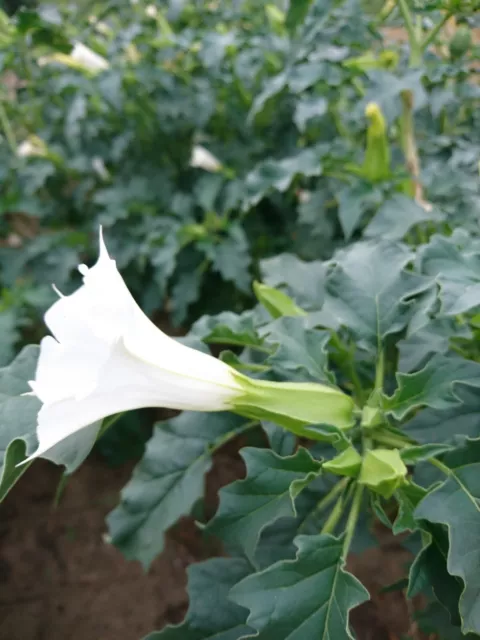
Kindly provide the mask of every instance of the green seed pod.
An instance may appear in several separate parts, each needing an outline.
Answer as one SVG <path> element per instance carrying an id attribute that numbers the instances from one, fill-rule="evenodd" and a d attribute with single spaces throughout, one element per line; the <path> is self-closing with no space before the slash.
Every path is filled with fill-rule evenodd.
<path id="1" fill-rule="evenodd" d="M 450 55 L 452 59 L 457 59 L 464 55 L 468 51 L 472 44 L 472 37 L 470 29 L 466 25 L 461 25 L 456 31 L 449 44 Z"/>

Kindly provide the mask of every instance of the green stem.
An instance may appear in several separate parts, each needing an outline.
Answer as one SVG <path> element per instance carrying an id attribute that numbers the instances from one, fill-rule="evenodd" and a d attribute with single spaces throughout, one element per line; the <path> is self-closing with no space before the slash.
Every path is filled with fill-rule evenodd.
<path id="1" fill-rule="evenodd" d="M 449 10 L 444 15 L 442 19 L 438 22 L 422 41 L 420 45 L 422 51 L 425 51 L 429 45 L 433 42 L 447 21 L 451 18 L 452 14 Z"/>
<path id="2" fill-rule="evenodd" d="M 375 382 L 375 391 L 383 392 L 385 369 L 385 362 L 384 349 L 380 348 L 376 367 Z"/>
<path id="3" fill-rule="evenodd" d="M 410 46 L 410 67 L 418 66 L 421 61 L 421 55 L 422 51 L 417 38 L 416 28 L 408 5 L 406 0 L 398 0 L 398 5 L 403 18 L 405 28 L 407 32 Z"/>
<path id="4" fill-rule="evenodd" d="M 429 458 L 428 462 L 442 471 L 445 475 L 449 476 L 453 475 L 453 474 L 452 470 L 436 458 Z"/>
<path id="5" fill-rule="evenodd" d="M 209 453 L 213 454 L 223 446 L 229 441 L 235 437 L 248 431 L 258 426 L 259 424 L 258 420 L 253 420 L 246 423 L 240 428 L 229 432 L 220 437 L 217 441 L 213 443 L 209 449 Z"/>
<path id="6" fill-rule="evenodd" d="M 17 149 L 17 144 L 16 139 L 7 114 L 5 108 L 0 100 L 0 123 L 3 129 L 8 143 L 13 153 L 16 153 Z"/>
<path id="7" fill-rule="evenodd" d="M 379 444 L 392 447 L 401 449 L 413 445 L 413 443 L 407 440 L 393 434 L 382 433 L 381 431 L 374 431 L 372 434 L 373 439 Z"/>
<path id="8" fill-rule="evenodd" d="M 345 496 L 341 495 L 337 501 L 334 507 L 330 513 L 324 525 L 321 530 L 321 534 L 333 534 L 338 523 L 343 513 L 344 508 L 346 503 Z"/>
<path id="9" fill-rule="evenodd" d="M 344 539 L 342 555 L 345 560 L 347 557 L 355 531 L 361 507 L 363 495 L 363 485 L 357 483 L 354 494 L 352 504 L 348 518 L 345 533 L 345 539 Z"/>
<path id="10" fill-rule="evenodd" d="M 378 18 L 377 24 L 383 24 L 392 14 L 397 7 L 395 0 L 391 0 L 386 2 L 379 15 Z"/>
<path id="11" fill-rule="evenodd" d="M 54 497 L 53 504 L 53 508 L 57 508 L 66 486 L 70 477 L 71 476 L 64 471 L 58 483 Z"/>

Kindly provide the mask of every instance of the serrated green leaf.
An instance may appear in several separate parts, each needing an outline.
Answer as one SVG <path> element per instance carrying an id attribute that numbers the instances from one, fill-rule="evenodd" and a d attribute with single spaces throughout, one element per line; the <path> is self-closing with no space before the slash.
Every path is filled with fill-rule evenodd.
<path id="1" fill-rule="evenodd" d="M 287 640 L 295 638 L 333 638 L 337 640 L 353 639 L 349 626 L 349 611 L 369 598 L 368 593 L 358 580 L 343 569 L 342 540 L 328 535 L 298 536 L 295 541 L 298 551 L 295 560 L 281 561 L 261 572 L 247 577 L 230 591 L 230 599 L 251 610 L 247 623 L 259 632 L 251 636 L 263 640 Z"/>
<path id="2" fill-rule="evenodd" d="M 34 379 L 39 350 L 37 346 L 26 346 L 11 364 L 0 369 L 0 502 L 28 467 L 28 463 L 19 467 L 15 466 L 34 450 L 37 441 L 36 436 L 37 415 L 41 405 L 40 401 L 36 397 L 21 395 L 31 391 L 27 381 Z"/>
<path id="3" fill-rule="evenodd" d="M 334 259 L 335 265 L 326 282 L 326 298 L 324 308 L 352 333 L 361 346 L 374 351 L 387 335 L 398 332 L 406 326 L 413 314 L 412 302 L 406 300 L 427 288 L 430 281 L 405 270 L 405 267 L 412 258 L 410 251 L 403 245 L 371 241 L 356 243 L 338 254 Z"/>
<path id="4" fill-rule="evenodd" d="M 441 286 L 440 297 L 442 301 L 442 313 L 446 315 L 457 315 L 463 313 L 480 305 L 480 252 L 459 245 L 454 237 L 450 238 L 434 235 L 429 244 L 419 249 L 417 261 L 420 269 L 423 273 L 434 276 Z"/>
<path id="5" fill-rule="evenodd" d="M 459 604 L 462 632 L 480 633 L 480 593 L 477 568 L 480 562 L 480 549 L 478 543 L 480 536 L 480 511 L 478 500 L 480 493 L 480 440 L 467 440 L 464 445 L 443 456 L 443 463 L 451 469 L 451 473 L 441 485 L 434 489 L 424 498 L 415 511 L 415 518 L 428 523 L 445 526 L 448 545 L 446 568 L 449 574 L 462 582 L 458 590 Z"/>
<path id="6" fill-rule="evenodd" d="M 266 421 L 262 421 L 262 427 L 266 434 L 271 448 L 274 452 L 281 456 L 288 456 L 293 454 L 295 450 L 297 439 L 292 433 L 271 422 Z"/>
<path id="7" fill-rule="evenodd" d="M 236 481 L 220 490 L 220 505 L 217 513 L 207 527 L 207 531 L 218 536 L 226 543 L 244 551 L 248 558 L 253 562 L 256 548 L 262 530 L 268 525 L 279 518 L 296 515 L 294 500 L 305 487 L 317 476 L 321 469 L 321 463 L 313 459 L 306 449 L 300 448 L 293 456 L 282 458 L 272 451 L 245 447 L 241 452 L 247 468 L 247 476 L 245 480 Z"/>
<path id="8" fill-rule="evenodd" d="M 265 340 L 259 335 L 252 316 L 251 312 L 246 312 L 240 315 L 230 312 L 223 312 L 215 316 L 204 316 L 197 321 L 191 329 L 190 334 L 199 338 L 205 342 L 213 344 L 227 344 L 235 346 L 258 348 L 262 348 Z"/>
<path id="9" fill-rule="evenodd" d="M 290 0 L 289 2 L 287 15 L 286 16 L 286 24 L 287 28 L 291 31 L 295 31 L 302 23 L 306 17 L 308 13 L 309 8 L 312 3 L 312 0 Z"/>
<path id="10" fill-rule="evenodd" d="M 176 418 L 156 425 L 154 433 L 146 448 L 144 456 L 135 469 L 131 479 L 122 491 L 120 504 L 108 515 L 107 520 L 111 541 L 122 551 L 127 558 L 139 560 L 146 568 L 162 550 L 165 531 L 182 516 L 188 514 L 195 503 L 203 494 L 204 476 L 211 467 L 211 447 L 231 433 L 240 432 L 245 425 L 245 420 L 228 413 L 207 414 L 194 412 L 185 412 Z"/>
<path id="11" fill-rule="evenodd" d="M 454 319 L 444 317 L 440 318 L 434 318 L 402 340 L 397 343 L 400 359 L 399 358 L 398 372 L 407 373 L 424 366 L 429 357 L 435 354 L 445 354 L 449 349 L 451 339 L 455 337 L 471 338 L 471 332 L 467 325 L 459 325 Z"/>
<path id="12" fill-rule="evenodd" d="M 462 403 L 457 393 L 457 387 L 464 385 L 480 388 L 480 364 L 475 362 L 458 357 L 450 357 L 439 355 L 432 358 L 421 371 L 411 374 L 397 374 L 398 387 L 394 395 L 384 399 L 384 409 L 394 415 L 397 419 L 401 419 L 412 409 L 422 406 L 428 406 L 434 409 L 445 410 Z"/>
<path id="13" fill-rule="evenodd" d="M 449 614 L 445 608 L 438 602 L 432 602 L 422 611 L 416 614 L 415 618 L 421 631 L 429 636 L 433 635 L 437 636 L 443 640 L 473 640 L 478 639 L 478 634 L 463 634 L 458 626 L 454 626 L 451 621 Z"/>
<path id="14" fill-rule="evenodd" d="M 451 620 L 454 625 L 460 626 L 460 617 L 458 611 L 458 605 L 462 588 L 460 580 L 449 573 L 447 569 L 448 540 L 446 531 L 442 527 L 434 526 L 429 526 L 426 535 L 427 543 L 416 557 L 410 569 L 409 576 L 409 586 L 406 595 L 411 598 L 431 588 L 438 599 L 450 614 Z"/>
<path id="15" fill-rule="evenodd" d="M 392 527 L 393 535 L 398 535 L 406 531 L 414 531 L 418 528 L 418 524 L 414 516 L 414 512 L 419 503 L 426 493 L 426 490 L 412 482 L 410 482 L 396 489 L 395 496 L 398 503 L 398 512 Z"/>
<path id="16" fill-rule="evenodd" d="M 418 224 L 430 221 L 440 221 L 442 218 L 441 214 L 433 208 L 428 211 L 413 200 L 402 194 L 394 194 L 390 199 L 383 203 L 364 231 L 364 235 L 367 237 L 381 238 L 387 240 L 399 240 L 403 238 L 411 228 Z"/>
<path id="17" fill-rule="evenodd" d="M 299 130 L 299 131 L 304 132 L 307 124 L 310 120 L 324 116 L 328 109 L 328 102 L 326 98 L 321 96 L 314 96 L 312 97 L 307 97 L 300 99 L 297 103 L 293 119 Z"/>
<path id="18" fill-rule="evenodd" d="M 428 408 L 420 412 L 402 427 L 407 435 L 418 442 L 427 444 L 436 442 L 441 443 L 452 443 L 458 436 L 471 437 L 480 437 L 480 413 L 478 409 L 480 405 L 480 390 L 475 388 L 460 385 L 455 393 L 461 403 L 446 410 L 432 409 Z"/>
<path id="19" fill-rule="evenodd" d="M 326 271 L 326 265 L 320 261 L 306 262 L 291 254 L 285 253 L 261 261 L 260 266 L 263 281 L 273 287 L 285 286 L 289 295 L 304 309 L 321 309 L 324 299 L 324 287 Z"/>
<path id="20" fill-rule="evenodd" d="M 321 162 L 323 154 L 316 148 L 300 149 L 295 155 L 278 160 L 269 159 L 264 161 L 248 174 L 245 181 L 243 208 L 248 209 L 257 204 L 272 190 L 283 192 L 289 188 L 295 176 L 299 174 L 306 176 L 318 176 L 322 174 L 323 168 Z"/>
<path id="21" fill-rule="evenodd" d="M 238 558 L 213 558 L 201 563 L 190 565 L 187 570 L 188 578 L 189 610 L 182 624 L 175 626 L 170 626 L 160 631 L 149 634 L 144 640 L 239 640 L 252 630 L 246 623 L 248 611 L 228 599 L 229 590 L 250 573 L 250 567 L 245 560 Z"/>
<path id="22" fill-rule="evenodd" d="M 363 181 L 359 181 L 351 185 L 344 186 L 335 194 L 338 202 L 338 216 L 345 239 L 349 240 L 354 232 L 358 227 L 363 217 L 368 211 L 373 210 L 381 203 L 381 193 L 369 183 Z"/>
<path id="23" fill-rule="evenodd" d="M 326 331 L 306 328 L 304 319 L 284 317 L 273 322 L 262 329 L 262 333 L 265 337 L 265 342 L 275 348 L 275 353 L 267 358 L 267 363 L 272 367 L 273 371 L 283 379 L 291 381 L 306 381 L 330 383 L 334 382 L 333 376 L 328 370 L 328 353 L 326 347 L 330 337 L 330 333 Z"/>

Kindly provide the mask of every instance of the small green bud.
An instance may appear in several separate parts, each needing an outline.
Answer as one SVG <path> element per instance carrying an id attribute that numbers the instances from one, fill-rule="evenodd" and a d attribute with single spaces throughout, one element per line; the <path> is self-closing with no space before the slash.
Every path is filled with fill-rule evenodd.
<path id="1" fill-rule="evenodd" d="M 358 482 L 363 484 L 376 493 L 380 494 L 385 498 L 391 497 L 397 488 L 402 485 L 405 481 L 407 473 L 407 468 L 401 458 L 398 449 L 375 449 L 367 452 L 363 460 Z"/>

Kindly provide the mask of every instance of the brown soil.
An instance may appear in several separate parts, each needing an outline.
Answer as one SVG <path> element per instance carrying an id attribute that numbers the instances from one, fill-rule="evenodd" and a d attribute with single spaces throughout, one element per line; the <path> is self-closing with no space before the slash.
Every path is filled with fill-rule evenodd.
<path id="1" fill-rule="evenodd" d="M 191 563 L 206 558 L 213 549 L 207 550 L 193 522 L 186 518 L 169 533 L 165 551 L 153 564 L 146 576 L 138 563 L 126 561 L 116 548 L 104 543 L 105 515 L 116 505 L 119 491 L 129 478 L 132 465 L 117 469 L 110 468 L 98 457 L 92 456 L 71 479 L 57 508 L 52 505 L 61 469 L 41 460 L 32 466 L 0 507 L 0 640 L 138 640 L 152 630 L 181 621 L 187 606 L 185 569 Z M 360 640 L 398 640 L 402 635 L 419 640 L 416 630 L 410 626 L 406 604 L 400 593 L 376 595 L 380 587 L 390 584 L 401 577 L 407 553 L 389 541 L 382 548 L 352 559 L 351 567 L 373 593 L 373 601 L 356 610 L 353 617 Z M 243 474 L 242 464 L 234 451 L 224 451 L 218 455 L 208 481 L 207 505 L 213 514 L 216 504 L 216 489 Z"/>

